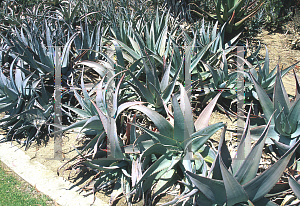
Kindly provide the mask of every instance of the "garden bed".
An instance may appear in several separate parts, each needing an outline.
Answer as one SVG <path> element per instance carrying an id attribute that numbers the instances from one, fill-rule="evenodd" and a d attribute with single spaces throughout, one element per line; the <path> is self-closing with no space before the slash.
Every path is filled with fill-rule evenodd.
<path id="1" fill-rule="evenodd" d="M 238 1 L 233 4 L 218 0 L 220 4 L 212 5 L 214 1 L 191 5 L 194 10 L 192 14 L 183 1 L 179 1 L 180 11 L 168 1 L 155 4 L 149 2 L 123 1 L 73 1 L 57 1 L 50 3 L 40 2 L 39 7 L 31 5 L 33 12 L 19 3 L 6 1 L 1 4 L 4 9 L 0 13 L 6 17 L 0 20 L 0 67 L 0 110 L 6 114 L 0 121 L 4 129 L 2 141 L 13 141 L 13 145 L 25 151 L 26 164 L 37 164 L 46 168 L 43 172 L 46 178 L 55 174 L 74 183 L 78 190 L 92 199 L 93 194 L 106 204 L 123 205 L 154 205 L 162 203 L 189 205 L 232 205 L 239 204 L 262 205 L 277 204 L 286 205 L 299 198 L 300 188 L 298 172 L 300 168 L 300 137 L 300 124 L 298 115 L 300 108 L 300 83 L 295 84 L 295 76 L 300 73 L 297 63 L 300 59 L 295 27 L 296 13 L 292 23 L 288 21 L 283 33 L 263 31 L 255 37 L 249 37 L 245 31 L 238 33 L 247 26 L 263 26 L 259 19 L 250 19 L 255 13 L 257 18 L 270 6 L 280 10 L 283 6 L 274 6 L 262 0 L 250 2 Z M 52 136 L 62 132 L 62 160 L 54 160 L 57 143 Z M 194 15 L 206 16 L 220 22 L 209 22 L 198 20 Z M 17 158 L 11 166 L 21 168 L 21 162 Z M 239 71 L 241 60 L 246 63 L 243 71 Z M 270 26 L 268 12 L 265 17 L 265 25 Z M 241 51 L 239 45 L 248 45 L 247 51 Z M 246 60 L 235 55 L 244 52 Z M 247 24 L 235 21 L 248 18 Z M 182 22 L 181 18 L 188 18 L 190 23 Z M 106 158 L 113 151 L 114 158 Z M 293 69 L 280 71 L 292 65 Z M 238 90 L 244 81 L 244 90 Z M 35 179 L 26 172 L 26 178 Z M 287 29 L 293 23 L 294 30 Z M 276 69 L 279 56 L 281 61 Z M 297 13 L 296 2 L 293 8 Z M 201 6 L 209 12 L 202 11 Z"/>
<path id="2" fill-rule="evenodd" d="M 68 160 L 74 157 L 77 153 L 74 147 L 82 148 L 83 144 L 78 142 L 77 137 L 78 133 L 74 132 L 69 132 L 63 134 L 63 146 L 62 148 L 64 160 L 61 161 L 50 159 L 54 157 L 54 141 L 52 137 L 47 145 L 38 145 L 34 142 L 24 153 L 29 156 L 31 160 L 37 161 L 48 168 L 52 172 L 57 172 L 58 168 Z M 297 50 L 292 50 L 289 39 L 291 35 L 287 35 L 280 33 L 271 33 L 265 30 L 257 36 L 257 39 L 267 46 L 270 57 L 270 68 L 274 68 L 278 62 L 278 57 L 280 57 L 280 64 L 284 68 L 295 63 L 300 60 L 300 52 Z M 215 110 L 211 116 L 209 125 L 219 122 L 226 122 L 229 129 L 233 130 L 236 129 L 236 122 L 230 120 L 228 116 L 219 111 Z M 290 95 L 294 96 L 295 92 L 295 85 L 293 73 L 289 72 L 283 79 L 283 82 L 287 91 Z M 226 139 L 227 143 L 232 150 L 232 151 L 236 150 L 237 143 L 232 132 L 226 132 Z M 79 176 L 75 180 L 71 177 L 69 181 L 80 187 L 84 185 L 83 179 L 87 181 L 88 173 L 86 177 Z M 110 196 L 102 192 L 97 192 L 96 197 L 109 204 Z M 213 146 L 217 146 L 220 137 L 221 131 L 219 131 L 211 138 L 216 142 Z M 160 203 L 166 202 L 172 200 L 173 196 L 163 196 Z M 59 174 L 67 180 L 70 172 L 67 172 Z M 127 202 L 123 197 L 117 204 L 123 205 Z M 20 147 L 19 143 L 13 142 L 13 145 Z M 300 75 L 300 70 L 298 69 L 296 74 Z M 263 48 L 261 54 L 264 54 L 265 50 Z M 230 118 L 234 121 L 234 118 Z"/>

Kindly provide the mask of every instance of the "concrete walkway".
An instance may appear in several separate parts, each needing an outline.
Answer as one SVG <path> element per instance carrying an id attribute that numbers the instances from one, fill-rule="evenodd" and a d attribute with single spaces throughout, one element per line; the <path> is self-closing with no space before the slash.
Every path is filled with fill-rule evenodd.
<path id="1" fill-rule="evenodd" d="M 91 205 L 98 206 L 103 206 L 108 205 L 97 197 L 93 205 L 93 195 L 89 195 L 88 197 L 85 197 L 77 192 L 76 192 L 79 188 L 68 181 L 63 179 L 62 177 L 58 177 L 56 173 L 52 171 L 47 169 L 45 166 L 34 160 L 30 160 L 30 157 L 25 154 L 22 150 L 8 142 L 6 143 L 0 143 L 0 160 L 5 164 L 17 174 L 30 184 L 35 187 L 41 192 L 48 196 L 59 204 L 63 206 L 87 206 Z"/>

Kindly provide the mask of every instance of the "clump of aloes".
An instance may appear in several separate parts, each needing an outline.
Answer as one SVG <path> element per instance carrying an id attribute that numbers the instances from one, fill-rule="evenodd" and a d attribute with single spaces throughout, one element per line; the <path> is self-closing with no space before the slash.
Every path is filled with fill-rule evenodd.
<path id="1" fill-rule="evenodd" d="M 252 1 L 240 0 L 214 0 L 215 7 L 215 11 L 212 14 L 201 9 L 200 7 L 196 6 L 196 7 L 198 11 L 193 11 L 197 14 L 205 17 L 209 17 L 219 21 L 222 25 L 228 22 L 227 26 L 226 27 L 226 32 L 230 34 L 231 34 L 238 31 L 242 29 L 246 20 L 248 20 L 255 15 L 263 4 L 265 0 L 256 0 Z"/>
<path id="2" fill-rule="evenodd" d="M 268 136 L 276 140 L 289 145 L 295 141 L 297 136 L 299 136 L 300 131 L 298 122 L 300 118 L 298 113 L 300 109 L 300 102 L 299 98 L 300 92 L 300 86 L 296 75 L 294 71 L 297 87 L 296 97 L 294 102 L 291 102 L 285 89 L 282 81 L 281 72 L 278 66 L 275 83 L 273 95 L 273 102 L 269 97 L 262 87 L 253 76 L 254 75 L 250 74 L 252 80 L 266 119 L 271 120 L 271 124 L 270 129 Z M 262 128 L 257 128 L 253 130 L 256 131 L 260 130 Z M 273 118 L 272 116 L 273 112 L 274 114 Z"/>

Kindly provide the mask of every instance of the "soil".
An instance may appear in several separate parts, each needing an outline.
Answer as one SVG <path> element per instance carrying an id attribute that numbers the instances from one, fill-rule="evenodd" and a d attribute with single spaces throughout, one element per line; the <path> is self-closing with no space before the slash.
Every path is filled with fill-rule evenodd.
<path id="1" fill-rule="evenodd" d="M 274 68 L 278 62 L 278 58 L 280 57 L 280 66 L 284 66 L 282 67 L 285 68 L 295 63 L 300 60 L 300 51 L 292 49 L 291 41 L 290 40 L 294 38 L 292 34 L 287 33 L 287 34 L 272 32 L 264 31 L 255 38 L 260 41 L 267 46 L 269 52 L 270 60 L 270 68 Z M 51 170 L 56 172 L 59 167 L 68 160 L 61 161 L 48 159 L 54 157 L 54 151 L 53 138 L 51 138 L 47 146 L 44 145 L 40 146 L 33 144 L 26 152 L 31 158 L 37 160 Z M 69 159 L 77 155 L 77 153 L 74 148 L 74 146 L 82 146 L 76 139 L 77 133 L 68 133 L 63 138 L 64 142 L 63 147 L 64 158 Z M 211 124 L 222 121 L 222 122 L 226 122 L 229 129 L 235 129 L 236 122 L 229 119 L 228 116 L 217 111 L 214 111 L 210 121 L 210 125 Z M 292 72 L 289 72 L 283 79 L 284 84 L 289 95 L 295 95 L 295 82 L 294 77 Z M 96 196 L 106 202 L 108 202 L 110 198 L 106 195 L 98 192 Z M 226 140 L 231 142 L 233 138 L 232 133 L 228 132 L 226 134 Z M 218 141 L 221 131 L 219 131 L 214 137 L 215 141 Z M 81 178 L 74 182 L 80 186 L 82 185 Z M 124 200 L 121 199 L 117 205 L 125 205 Z M 228 145 L 232 148 L 229 150 L 233 151 L 236 145 Z M 261 55 L 265 55 L 264 47 L 262 49 Z M 296 67 L 297 73 L 300 76 L 299 67 Z M 67 178 L 69 174 L 65 173 L 63 177 Z"/>

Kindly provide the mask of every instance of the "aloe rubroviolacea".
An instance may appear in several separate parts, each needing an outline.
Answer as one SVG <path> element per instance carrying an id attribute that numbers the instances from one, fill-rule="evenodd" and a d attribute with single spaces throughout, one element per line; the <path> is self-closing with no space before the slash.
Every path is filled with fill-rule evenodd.
<path id="1" fill-rule="evenodd" d="M 254 75 L 250 74 L 252 80 L 266 119 L 271 121 L 270 132 L 269 130 L 268 136 L 276 140 L 288 145 L 293 144 L 297 139 L 299 134 L 299 130 L 298 123 L 299 119 L 298 112 L 300 108 L 299 93 L 298 88 L 297 90 L 295 102 L 291 103 L 283 85 L 281 76 L 281 72 L 278 67 L 277 71 L 274 89 L 273 96 L 273 103 L 267 94 L 262 87 L 253 76 Z M 260 128 L 253 129 L 253 134 L 256 130 L 258 132 L 262 130 L 262 127 L 258 127 Z M 295 73 L 296 85 L 299 89 L 299 83 Z M 271 118 L 271 115 L 275 111 L 275 115 Z M 267 143 L 272 143 L 272 141 L 268 140 Z"/>
<path id="2" fill-rule="evenodd" d="M 247 119 L 246 126 L 239 146 L 235 158 L 231 159 L 228 149 L 224 140 L 225 128 L 219 145 L 217 157 L 211 170 L 212 174 L 212 178 L 198 175 L 189 171 L 185 172 L 192 182 L 194 188 L 196 188 L 199 192 L 196 197 L 196 202 L 201 205 L 201 202 L 205 202 L 208 204 L 231 205 L 247 203 L 251 205 L 275 205 L 272 201 L 264 197 L 274 186 L 278 181 L 286 167 L 293 154 L 299 145 L 300 141 L 297 141 L 281 158 L 265 171 L 258 175 L 257 174 L 262 152 L 271 120 L 268 123 L 260 138 L 257 141 L 251 149 L 251 142 L 249 112 Z"/>

